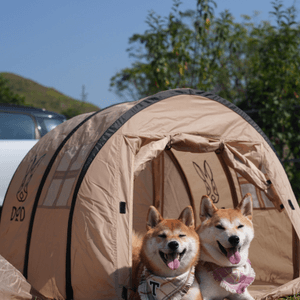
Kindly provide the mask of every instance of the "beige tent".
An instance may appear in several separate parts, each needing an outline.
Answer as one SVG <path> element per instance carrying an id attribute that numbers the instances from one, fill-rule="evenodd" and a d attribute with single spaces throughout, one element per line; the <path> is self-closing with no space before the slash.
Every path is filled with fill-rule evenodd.
<path id="1" fill-rule="evenodd" d="M 193 205 L 198 225 L 200 200 L 203 194 L 208 194 L 218 207 L 234 207 L 247 192 L 252 193 L 254 201 L 254 216 L 255 238 L 250 249 L 250 259 L 257 275 L 250 292 L 259 299 L 267 296 L 264 290 L 284 285 L 299 276 L 299 260 L 300 210 L 285 172 L 268 139 L 257 125 L 243 112 L 231 103 L 213 94 L 187 89 L 178 89 L 159 93 L 136 102 L 122 103 L 98 112 L 78 116 L 60 125 L 40 140 L 27 155 L 15 173 L 7 192 L 3 208 L 0 229 L 0 254 L 21 271 L 34 288 L 46 297 L 58 299 L 126 299 L 126 291 L 130 281 L 132 229 L 144 232 L 146 215 L 149 205 L 155 205 L 165 218 L 177 218 L 182 209 L 188 205 Z M 298 278 L 286 293 L 300 292 Z"/>

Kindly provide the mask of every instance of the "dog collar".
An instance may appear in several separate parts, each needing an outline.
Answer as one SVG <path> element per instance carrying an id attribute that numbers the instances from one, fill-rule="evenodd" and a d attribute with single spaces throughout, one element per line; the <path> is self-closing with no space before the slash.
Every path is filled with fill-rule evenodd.
<path id="1" fill-rule="evenodd" d="M 192 269 L 176 277 L 164 277 L 156 276 L 152 274 L 145 268 L 144 268 L 140 283 L 138 288 L 138 292 L 140 296 L 141 300 L 165 300 L 169 299 L 176 300 L 180 300 L 188 291 L 194 280 L 195 266 Z"/>
<path id="2" fill-rule="evenodd" d="M 251 268 L 251 263 L 249 258 L 244 266 L 236 267 L 221 267 L 216 265 L 212 263 L 209 263 L 209 270 L 212 274 L 216 282 L 220 282 L 220 286 L 229 292 L 234 293 L 240 294 L 244 293 L 246 288 L 253 282 L 255 277 L 255 273 L 252 267 Z"/>

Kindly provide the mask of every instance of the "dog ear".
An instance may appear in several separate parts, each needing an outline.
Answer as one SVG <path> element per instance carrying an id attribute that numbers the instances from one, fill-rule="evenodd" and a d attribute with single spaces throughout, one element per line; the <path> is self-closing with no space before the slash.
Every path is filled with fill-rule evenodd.
<path id="1" fill-rule="evenodd" d="M 153 228 L 159 224 L 163 219 L 159 212 L 154 206 L 150 206 L 149 210 L 148 211 L 146 227 L 148 231 L 149 230 L 152 228 Z"/>
<path id="2" fill-rule="evenodd" d="M 191 206 L 188 206 L 182 211 L 178 219 L 179 220 L 185 224 L 187 226 L 194 229 L 195 228 L 194 215 L 193 210 Z"/>
<path id="3" fill-rule="evenodd" d="M 248 219 L 252 220 L 253 214 L 253 202 L 252 195 L 249 193 L 247 193 L 239 204 L 238 203 L 237 209 L 241 210 L 241 212 L 244 216 L 248 217 Z"/>
<path id="4" fill-rule="evenodd" d="M 200 209 L 200 217 L 201 221 L 205 221 L 203 220 L 207 219 L 211 218 L 214 213 L 214 212 L 218 210 L 216 206 L 215 206 L 210 198 L 206 195 L 204 195 L 201 200 Z"/>

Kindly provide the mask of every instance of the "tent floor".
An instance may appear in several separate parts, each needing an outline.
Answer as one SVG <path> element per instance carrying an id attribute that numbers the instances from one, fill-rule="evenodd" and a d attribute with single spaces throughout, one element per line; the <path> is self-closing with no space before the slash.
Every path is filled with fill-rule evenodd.
<path id="1" fill-rule="evenodd" d="M 273 284 L 266 282 L 258 281 L 254 281 L 254 282 L 249 288 L 248 286 L 248 290 L 252 297 L 256 298 L 257 297 L 261 296 L 278 287 L 282 285 L 278 284 Z"/>

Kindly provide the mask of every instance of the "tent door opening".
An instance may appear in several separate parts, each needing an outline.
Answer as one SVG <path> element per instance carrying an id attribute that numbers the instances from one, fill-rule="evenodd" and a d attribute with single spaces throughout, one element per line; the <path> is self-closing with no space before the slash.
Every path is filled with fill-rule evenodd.
<path id="1" fill-rule="evenodd" d="M 150 205 L 155 206 L 164 218 L 177 218 L 182 210 L 187 206 L 192 206 L 195 212 L 195 203 L 188 182 L 182 169 L 174 154 L 169 150 L 165 150 L 152 160 L 147 163 L 145 168 L 139 174 L 135 179 L 134 184 L 133 209 L 133 229 L 138 232 L 145 233 L 146 231 L 146 223 L 147 213 Z"/>

